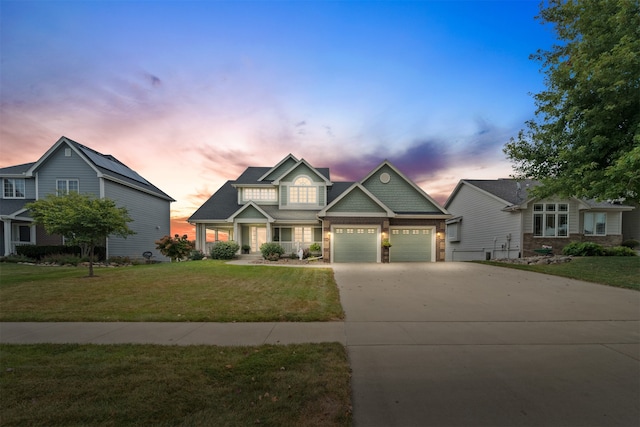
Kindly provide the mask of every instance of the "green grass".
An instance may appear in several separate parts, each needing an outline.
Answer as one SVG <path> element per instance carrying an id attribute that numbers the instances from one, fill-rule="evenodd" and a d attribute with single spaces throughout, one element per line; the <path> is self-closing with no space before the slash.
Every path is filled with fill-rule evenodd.
<path id="1" fill-rule="evenodd" d="M 640 257 L 575 257 L 571 262 L 559 264 L 539 265 L 526 265 L 512 264 L 489 261 L 483 261 L 480 263 L 498 266 L 518 269 L 566 277 L 618 287 L 640 290 Z"/>
<path id="2" fill-rule="evenodd" d="M 179 263 L 166 263 L 116 268 L 96 268 L 96 277 L 87 278 L 87 269 L 82 267 L 47 267 L 0 263 L 0 321 L 198 321 L 221 322 L 304 321 L 323 321 L 340 319 L 344 316 L 332 270 L 327 268 L 301 268 L 262 266 L 238 266 L 210 260 Z"/>
<path id="3" fill-rule="evenodd" d="M 280 346 L 240 347 L 125 345 L 0 345 L 0 387 L 2 391 L 2 404 L 0 408 L 0 425 L 14 425 L 177 426 L 303 426 L 351 426 L 349 370 L 346 349 L 338 343 Z"/>

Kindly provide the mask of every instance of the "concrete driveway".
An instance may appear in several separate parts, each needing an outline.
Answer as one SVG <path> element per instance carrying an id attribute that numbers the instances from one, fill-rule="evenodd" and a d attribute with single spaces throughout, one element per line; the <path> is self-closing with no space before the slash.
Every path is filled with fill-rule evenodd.
<path id="1" fill-rule="evenodd" d="M 640 426 L 640 292 L 615 288 L 533 273 L 467 263 L 422 264 L 333 265 L 346 315 L 345 332 L 352 369 L 354 420 L 358 426 Z"/>

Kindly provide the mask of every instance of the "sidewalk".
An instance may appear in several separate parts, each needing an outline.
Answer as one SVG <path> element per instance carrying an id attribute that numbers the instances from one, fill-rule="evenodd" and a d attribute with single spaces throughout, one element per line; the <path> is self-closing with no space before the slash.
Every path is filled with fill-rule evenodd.
<path id="1" fill-rule="evenodd" d="M 179 322 L 0 322 L 0 342 L 20 344 L 45 343 L 110 344 L 122 343 L 176 345 L 199 345 L 244 346 L 252 345 L 332 342 L 346 343 L 345 322 L 283 322 L 237 323 Z"/>

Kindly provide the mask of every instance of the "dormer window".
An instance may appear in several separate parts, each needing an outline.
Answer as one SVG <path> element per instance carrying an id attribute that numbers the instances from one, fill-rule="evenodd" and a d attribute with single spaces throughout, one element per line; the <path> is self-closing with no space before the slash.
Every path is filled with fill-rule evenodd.
<path id="1" fill-rule="evenodd" d="M 298 176 L 289 188 L 289 201 L 293 204 L 318 204 L 318 189 L 310 178 L 306 176 Z"/>

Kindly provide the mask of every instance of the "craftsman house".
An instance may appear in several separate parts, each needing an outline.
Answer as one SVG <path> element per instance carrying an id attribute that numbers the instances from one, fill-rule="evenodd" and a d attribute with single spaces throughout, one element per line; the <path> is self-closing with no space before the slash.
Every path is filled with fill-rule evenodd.
<path id="1" fill-rule="evenodd" d="M 257 252 L 264 242 L 278 242 L 289 254 L 308 247 L 314 243 L 321 244 L 324 262 L 388 262 L 411 261 L 423 262 L 444 261 L 444 241 L 445 221 L 451 215 L 414 183 L 387 161 L 382 162 L 359 182 L 335 182 L 331 180 L 329 168 L 316 168 L 303 159 L 299 160 L 290 154 L 273 167 L 248 167 L 236 180 L 228 181 L 187 220 L 196 226 L 196 247 L 208 254 L 211 242 L 220 239 L 229 239 L 250 247 L 251 252 Z"/>
<path id="2" fill-rule="evenodd" d="M 0 215 L 3 225 L 0 229 L 0 256 L 14 253 L 17 245 L 33 244 L 40 245 L 58 245 L 63 243 L 62 237 L 47 235 L 42 227 L 33 224 L 25 205 L 49 194 L 63 194 L 71 192 L 88 193 L 101 198 L 113 199 L 118 206 L 126 207 L 133 221 L 128 225 L 136 234 L 125 239 L 118 237 L 108 238 L 105 244 L 108 256 L 127 256 L 133 258 L 141 258 L 143 252 L 151 251 L 157 260 L 168 260 L 155 249 L 155 241 L 170 233 L 170 203 L 175 200 L 111 155 L 105 155 L 65 137 L 61 137 L 37 162 L 1 168 L 0 175 L 3 185 L 3 191 L 0 198 Z"/>
<path id="3" fill-rule="evenodd" d="M 555 198 L 539 200 L 528 195 L 528 190 L 539 184 L 535 181 L 527 180 L 500 179 L 496 180 L 460 180 L 445 204 L 445 208 L 454 216 L 447 223 L 446 260 L 452 261 L 483 260 L 497 258 L 515 258 L 540 254 L 534 251 L 550 247 L 554 253 L 561 253 L 564 246 L 573 241 L 590 241 L 607 246 L 619 245 L 622 241 L 622 217 L 624 212 L 629 212 L 634 208 L 622 204 L 573 198 L 565 199 Z"/>

